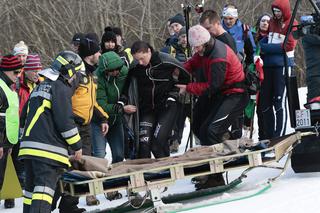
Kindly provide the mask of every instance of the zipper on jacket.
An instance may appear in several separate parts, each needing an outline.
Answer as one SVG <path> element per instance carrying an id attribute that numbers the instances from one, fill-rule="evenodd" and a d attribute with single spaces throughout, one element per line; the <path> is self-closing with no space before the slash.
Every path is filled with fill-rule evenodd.
<path id="1" fill-rule="evenodd" d="M 90 123 L 92 116 L 94 110 L 93 110 L 95 102 L 95 97 L 93 97 L 93 93 L 94 85 L 93 76 L 88 76 L 91 82 L 90 81 L 91 85 L 91 89 L 90 93 L 91 99 L 91 104 L 89 112 L 89 118 L 88 123 Z"/>
<path id="2" fill-rule="evenodd" d="M 155 83 L 152 79 L 153 86 L 152 91 L 152 109 L 156 108 L 155 107 L 154 98 L 155 87 Z"/>
<path id="3" fill-rule="evenodd" d="M 113 83 L 116 89 L 117 93 L 117 100 L 119 100 L 120 96 L 120 92 L 118 87 L 117 87 L 115 78 L 113 78 Z M 113 126 L 115 123 L 117 118 L 117 114 L 115 114 L 115 118 L 112 124 Z"/>

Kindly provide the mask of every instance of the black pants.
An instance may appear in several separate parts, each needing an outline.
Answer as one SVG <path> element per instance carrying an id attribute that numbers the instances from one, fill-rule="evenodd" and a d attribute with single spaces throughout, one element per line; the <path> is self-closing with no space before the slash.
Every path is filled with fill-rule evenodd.
<path id="1" fill-rule="evenodd" d="M 51 213 L 51 208 L 52 202 L 57 184 L 63 171 L 60 167 L 53 166 L 42 162 L 41 160 L 34 160 L 26 159 L 25 161 L 24 159 L 26 178 L 25 183 L 24 202 L 23 209 L 23 213 Z"/>
<path id="2" fill-rule="evenodd" d="M 151 158 L 151 150 L 155 158 L 169 157 L 170 155 L 168 139 L 174 126 L 176 120 L 177 114 L 177 104 L 170 104 L 170 105 L 161 109 L 157 111 L 144 112 L 140 112 L 139 131 L 140 129 L 139 136 L 139 149 L 138 158 Z"/>
<path id="3" fill-rule="evenodd" d="M 61 200 L 59 206 L 59 211 L 64 213 L 71 212 L 71 210 L 75 208 L 79 203 L 79 198 L 64 194 L 61 194 L 59 187 L 60 186 L 57 186 L 54 197 L 52 207 L 52 212 L 56 207 L 56 205 L 59 198 L 61 195 Z M 77 124 L 77 127 L 81 138 L 82 146 L 82 154 L 85 155 L 91 156 L 92 154 L 91 130 L 91 125 L 81 125 Z"/>
<path id="4" fill-rule="evenodd" d="M 21 185 L 23 186 L 25 177 L 24 169 L 24 165 L 23 161 L 19 160 L 18 159 L 18 155 L 20 147 L 20 143 L 19 142 L 13 146 L 12 151 L 12 158 L 15 169 Z"/>
<path id="5" fill-rule="evenodd" d="M 287 119 L 286 96 L 286 91 L 285 78 L 284 67 L 264 67 L 264 80 L 262 83 L 260 94 L 260 105 L 262 113 L 263 119 L 263 126 L 262 128 L 264 132 L 264 137 L 267 139 L 278 137 L 284 135 L 286 131 Z M 291 67 L 289 67 L 290 72 Z"/>
<path id="6" fill-rule="evenodd" d="M 200 139 L 201 145 L 211 145 L 221 143 L 223 134 L 227 132 L 229 127 L 233 124 L 234 120 L 238 119 L 243 113 L 243 111 L 248 101 L 248 97 L 247 93 L 243 93 L 239 94 L 222 95 L 221 97 L 209 99 L 206 97 L 200 97 L 197 102 L 195 106 L 194 113 L 194 132 L 196 136 Z"/>
<path id="7" fill-rule="evenodd" d="M 0 191 L 1 191 L 3 184 L 5 172 L 7 163 L 8 153 L 8 148 L 3 148 L 3 156 L 0 160 Z"/>
<path id="8" fill-rule="evenodd" d="M 176 121 L 174 127 L 174 133 L 172 137 L 170 138 L 170 142 L 177 140 L 180 145 L 182 140 L 185 123 L 186 118 L 189 117 L 190 117 L 191 108 L 190 104 L 187 104 L 177 103 L 178 106 L 177 111 L 177 116 Z"/>

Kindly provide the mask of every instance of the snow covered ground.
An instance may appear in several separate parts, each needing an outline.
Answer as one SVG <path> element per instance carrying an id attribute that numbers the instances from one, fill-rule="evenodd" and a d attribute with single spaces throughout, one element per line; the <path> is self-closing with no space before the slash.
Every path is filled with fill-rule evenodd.
<path id="1" fill-rule="evenodd" d="M 211 205 L 221 198 L 226 198 L 231 199 L 250 194 L 261 188 L 261 184 L 266 182 L 267 179 L 278 175 L 279 171 L 270 169 L 258 169 L 254 170 L 248 174 L 248 178 L 244 179 L 243 183 L 233 190 L 218 196 L 206 197 L 193 205 L 200 206 L 183 212 L 197 212 L 201 213 L 208 212 L 220 212 L 227 213 L 231 212 L 264 213 L 271 213 L 286 212 L 293 213 L 318 212 L 320 207 L 320 173 L 311 173 L 295 174 L 289 165 L 289 167 L 285 174 L 272 184 L 271 188 L 260 195 L 236 201 L 215 205 Z M 84 198 L 80 198 L 80 207 L 84 207 L 88 210 L 103 209 L 117 206 L 126 201 L 124 198 L 111 202 L 105 199 L 103 195 L 98 195 L 101 205 L 93 207 L 86 207 Z M 189 179 L 178 181 L 175 185 L 171 186 L 165 194 L 171 194 L 194 191 L 194 188 Z M 22 198 L 16 200 L 16 208 L 7 210 L 3 208 L 3 201 L 0 205 L 0 212 L 5 213 L 18 213 L 22 212 Z M 300 103 L 304 103 L 306 99 L 306 88 L 299 88 Z M 178 152 L 183 154 L 189 130 L 187 125 L 183 142 Z M 228 174 L 231 180 L 241 174 L 242 170 L 237 170 Z M 287 134 L 294 130 L 288 127 Z M 254 139 L 257 139 L 257 130 L 254 134 Z M 284 164 L 285 158 L 279 163 Z M 258 128 L 256 122 L 254 127 Z M 108 155 L 109 157 L 110 150 L 108 150 Z M 188 207 L 187 203 L 184 207 Z M 125 197 L 125 192 L 122 193 Z M 53 212 L 59 212 L 57 210 Z M 290 126 L 289 120 L 288 125 Z"/>

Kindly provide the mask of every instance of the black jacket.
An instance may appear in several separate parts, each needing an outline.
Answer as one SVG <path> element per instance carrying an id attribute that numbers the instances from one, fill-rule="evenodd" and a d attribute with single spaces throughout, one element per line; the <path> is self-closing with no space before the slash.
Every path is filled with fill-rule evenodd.
<path id="1" fill-rule="evenodd" d="M 134 61 L 131 66 L 129 70 L 128 77 L 126 83 L 124 87 L 124 94 L 127 95 L 128 88 L 130 83 L 131 78 L 134 77 L 137 79 L 139 99 L 139 111 L 152 111 L 164 107 L 168 98 L 171 97 L 177 100 L 178 96 L 179 89 L 174 85 L 180 82 L 181 83 L 187 83 L 189 80 L 189 76 L 185 70 L 182 64 L 170 55 L 165 53 L 153 52 L 148 66 L 143 66 Z M 177 67 L 180 71 L 179 79 L 173 79 L 173 72 Z"/>
<path id="2" fill-rule="evenodd" d="M 0 147 L 8 148 L 13 146 L 8 140 L 6 136 L 6 129 L 5 116 L 0 116 Z M 8 102 L 5 94 L 2 88 L 0 86 L 0 113 L 5 113 L 7 108 L 8 108 Z M 3 72 L 0 72 L 0 78 L 10 87 L 13 83 Z"/>

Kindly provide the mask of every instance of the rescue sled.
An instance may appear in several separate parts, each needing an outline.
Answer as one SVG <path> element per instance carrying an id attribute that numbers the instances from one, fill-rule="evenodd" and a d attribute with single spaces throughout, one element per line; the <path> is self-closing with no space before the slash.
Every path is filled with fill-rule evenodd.
<path id="1" fill-rule="evenodd" d="M 258 150 L 250 150 L 250 146 L 241 153 L 234 153 L 233 148 L 228 154 L 220 151 L 230 144 L 219 144 L 204 148 L 219 152 L 217 156 L 199 160 L 199 158 L 207 156 L 200 154 L 193 159 L 185 162 L 181 160 L 186 153 L 180 157 L 171 157 L 160 159 L 149 159 L 154 162 L 149 165 L 143 164 L 143 166 L 133 171 L 136 166 L 135 162 L 139 162 L 139 160 L 130 160 L 122 163 L 127 166 L 131 165 L 133 169 L 129 173 L 130 167 L 125 173 L 108 176 L 107 172 L 103 178 L 90 179 L 78 172 L 67 172 L 60 181 L 60 187 L 62 192 L 70 195 L 79 197 L 81 196 L 96 195 L 114 191 L 125 190 L 130 194 L 137 192 L 146 192 L 144 201 L 146 201 L 148 195 L 151 199 L 154 210 L 159 211 L 164 205 L 164 203 L 169 203 L 187 199 L 191 197 L 219 193 L 230 189 L 241 183 L 242 179 L 246 177 L 246 173 L 255 168 L 271 168 L 280 170 L 279 175 L 269 180 L 273 181 L 283 174 L 288 164 L 293 147 L 301 140 L 301 132 L 292 134 L 270 141 L 266 147 Z M 242 175 L 227 185 L 206 190 L 202 190 L 180 195 L 165 197 L 161 198 L 161 193 L 165 187 L 174 184 L 177 180 L 230 171 L 243 169 L 244 171 Z M 289 153 L 289 155 L 284 166 L 274 166 L 279 160 Z M 201 151 L 201 147 L 190 149 L 194 152 Z M 122 169 L 121 165 L 117 164 L 113 170 Z M 109 211 L 114 211 L 119 212 L 119 207 Z M 130 210 L 126 208 L 122 212 L 126 212 Z M 152 165 L 159 165 L 160 162 L 160 168 Z M 232 145 L 236 141 L 231 141 Z M 129 201 L 130 203 L 130 196 L 128 196 Z M 256 149 L 256 146 L 251 146 Z M 95 173 L 92 170 L 91 174 Z"/>

